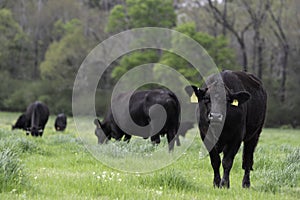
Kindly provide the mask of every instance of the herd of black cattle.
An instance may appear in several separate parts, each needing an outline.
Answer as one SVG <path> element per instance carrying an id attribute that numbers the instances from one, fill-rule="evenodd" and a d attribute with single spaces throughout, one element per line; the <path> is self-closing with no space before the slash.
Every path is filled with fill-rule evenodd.
<path id="1" fill-rule="evenodd" d="M 14 125 L 12 127 L 13 131 L 15 129 L 21 129 L 25 130 L 27 135 L 31 134 L 33 136 L 42 136 L 45 127 L 49 117 L 49 111 L 48 106 L 41 102 L 37 101 L 28 106 L 25 113 L 21 114 Z M 65 114 L 61 113 L 57 115 L 54 126 L 57 132 L 58 131 L 64 131 L 67 125 L 67 118 Z"/>
<path id="2" fill-rule="evenodd" d="M 210 160 L 214 173 L 213 186 L 230 188 L 229 174 L 232 167 L 234 158 L 238 151 L 242 142 L 244 142 L 242 167 L 244 170 L 244 176 L 242 182 L 242 186 L 246 188 L 250 187 L 250 171 L 253 165 L 253 154 L 261 133 L 265 118 L 267 98 L 266 92 L 262 85 L 261 81 L 254 75 L 246 72 L 225 70 L 218 75 L 214 74 L 207 78 L 205 84 L 200 88 L 193 86 L 187 86 L 185 90 L 189 96 L 196 95 L 198 103 L 197 113 L 198 125 L 200 132 L 200 136 L 209 152 Z M 150 137 L 153 144 L 160 144 L 160 136 L 166 134 L 170 152 L 173 151 L 175 141 L 180 146 L 179 135 L 185 135 L 188 129 L 193 128 L 193 122 L 182 122 L 180 125 L 180 104 L 175 94 L 167 89 L 156 89 L 150 90 L 136 91 L 132 93 L 123 93 L 117 96 L 117 102 L 112 101 L 112 104 L 121 105 L 126 105 L 125 101 L 129 99 L 129 112 L 131 116 L 131 121 L 125 118 L 114 119 L 111 107 L 101 123 L 98 119 L 93 120 L 96 126 L 95 135 L 97 136 L 99 145 L 111 139 L 129 141 L 132 135 L 136 135 L 145 138 Z M 26 112 L 19 117 L 13 128 L 20 128 L 26 130 L 27 135 L 38 136 L 42 136 L 46 124 L 49 116 L 49 110 L 47 106 L 40 102 L 35 102 L 28 106 Z M 212 103 L 211 94 L 220 84 L 216 81 L 220 74 L 222 79 L 222 85 L 225 89 L 226 97 L 226 113 L 218 112 L 214 112 L 217 105 Z M 156 114 L 151 107 L 158 104 L 165 109 L 167 117 L 163 128 L 153 135 L 153 125 L 155 121 L 159 122 L 162 116 Z M 55 121 L 55 130 L 62 131 L 66 128 L 67 120 L 65 114 L 59 114 Z M 214 129 L 209 127 L 218 127 L 223 122 L 221 132 L 216 141 L 207 135 L 214 134 Z M 132 120 L 136 125 L 147 128 L 141 129 L 130 129 Z M 122 130 L 118 125 L 122 124 L 129 128 L 129 131 Z M 224 170 L 222 179 L 219 170 L 221 163 Z M 128 116 L 120 110 L 119 116 Z M 220 153 L 223 153 L 223 158 L 221 162 Z M 137 132 L 137 130 L 142 130 L 143 134 Z M 219 98 L 216 94 L 214 98 Z"/>

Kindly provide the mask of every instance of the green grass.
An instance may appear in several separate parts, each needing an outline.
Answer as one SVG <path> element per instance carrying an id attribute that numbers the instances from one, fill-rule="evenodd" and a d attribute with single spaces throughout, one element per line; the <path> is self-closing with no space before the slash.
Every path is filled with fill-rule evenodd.
<path id="1" fill-rule="evenodd" d="M 151 168 L 167 162 L 172 156 L 167 151 L 167 145 L 165 141 L 157 147 L 151 146 L 148 140 L 134 140 L 129 143 L 112 143 L 100 147 L 95 145 L 103 155 L 98 157 L 102 162 L 97 159 L 85 148 L 76 131 L 75 125 L 71 118 L 68 119 L 68 126 L 66 132 L 60 133 L 54 131 L 54 115 L 49 119 L 43 138 L 34 138 L 30 136 L 26 136 L 24 132 L 19 130 L 11 131 L 11 126 L 17 118 L 19 113 L 1 113 L 0 114 L 0 138 L 1 162 L 11 163 L 15 171 L 2 168 L 0 176 L 1 182 L 0 199 L 173 199 L 300 199 L 300 189 L 299 185 L 300 175 L 300 130 L 264 129 L 255 154 L 254 170 L 251 174 L 251 189 L 242 189 L 241 185 L 243 174 L 241 167 L 242 159 L 241 151 L 237 154 L 231 174 L 231 189 L 216 189 L 212 187 L 213 173 L 208 157 L 200 158 L 201 141 L 198 135 L 194 139 L 190 136 L 198 131 L 195 127 L 183 141 L 183 145 L 192 140 L 192 144 L 179 158 L 175 156 L 175 161 L 153 172 L 143 173 L 128 173 L 113 168 L 122 169 L 122 163 L 126 168 L 131 162 L 135 170 L 139 167 Z M 11 172 L 8 176 L 11 180 L 4 183 L 2 177 L 4 173 Z M 93 143 L 97 141 L 92 131 L 89 136 Z M 109 167 L 116 162 L 116 167 Z M 175 152 L 180 150 L 175 147 Z"/>

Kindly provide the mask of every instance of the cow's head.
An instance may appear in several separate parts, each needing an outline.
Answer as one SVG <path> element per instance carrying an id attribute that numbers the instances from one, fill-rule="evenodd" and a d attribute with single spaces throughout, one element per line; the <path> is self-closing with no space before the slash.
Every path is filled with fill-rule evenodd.
<path id="1" fill-rule="evenodd" d="M 212 87 L 209 87 L 199 88 L 193 85 L 191 86 L 187 86 L 185 89 L 189 96 L 195 95 L 198 101 L 200 112 L 200 119 L 201 121 L 207 123 L 205 124 L 209 124 L 212 122 L 222 122 L 224 115 L 219 112 L 211 112 L 212 109 L 211 98 L 218 98 L 218 95 L 211 97 L 210 92 Z M 226 99 L 227 115 L 229 111 L 230 112 L 239 110 L 239 109 L 243 103 L 250 99 L 251 95 L 247 92 L 246 91 L 232 92 L 230 90 L 226 90 Z M 215 105 L 213 106 L 217 106 L 219 105 Z M 216 110 L 218 109 L 213 109 Z"/>
<path id="2" fill-rule="evenodd" d="M 30 128 L 30 132 L 32 136 L 41 136 L 43 133 L 43 129 L 40 128 L 40 130 L 38 127 L 34 126 Z"/>
<path id="3" fill-rule="evenodd" d="M 27 115 L 23 114 L 18 117 L 20 118 L 18 118 L 16 123 L 14 124 L 16 125 L 12 125 L 12 130 L 17 129 L 25 129 L 26 127 L 25 128 L 26 124 L 26 116 Z"/>
<path id="4" fill-rule="evenodd" d="M 97 119 L 95 119 L 94 122 L 95 126 L 96 124 L 95 135 L 97 136 L 98 140 L 98 144 L 102 144 L 108 141 L 111 137 L 110 134 L 111 136 L 111 129 L 109 124 L 107 123 L 102 123 Z"/>

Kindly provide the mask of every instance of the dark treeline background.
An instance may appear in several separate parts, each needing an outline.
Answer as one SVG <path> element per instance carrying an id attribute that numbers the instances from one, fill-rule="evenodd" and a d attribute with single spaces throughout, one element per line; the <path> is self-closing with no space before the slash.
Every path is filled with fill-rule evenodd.
<path id="1" fill-rule="evenodd" d="M 300 111 L 300 95 L 299 91 L 300 81 L 300 51 L 299 47 L 300 39 L 300 7 L 299 0 L 226 0 L 220 1 L 204 0 L 59 0 L 0 0 L 0 110 L 7 111 L 24 111 L 29 103 L 36 100 L 44 101 L 50 108 L 52 114 L 63 112 L 72 115 L 72 89 L 75 76 L 80 65 L 88 53 L 99 43 L 110 36 L 124 30 L 140 27 L 164 27 L 176 30 L 188 35 L 200 43 L 208 52 L 220 69 L 246 70 L 255 74 L 262 79 L 268 92 L 268 113 L 266 126 L 272 127 L 287 126 L 299 127 Z M 117 60 L 107 71 L 101 81 L 103 101 L 97 97 L 97 109 L 99 113 L 103 113 L 108 98 L 105 90 L 109 91 L 113 86 L 115 81 L 131 68 L 141 64 L 157 62 L 171 66 L 200 86 L 199 78 L 186 61 L 170 53 L 153 50 L 144 50 L 130 53 Z"/>

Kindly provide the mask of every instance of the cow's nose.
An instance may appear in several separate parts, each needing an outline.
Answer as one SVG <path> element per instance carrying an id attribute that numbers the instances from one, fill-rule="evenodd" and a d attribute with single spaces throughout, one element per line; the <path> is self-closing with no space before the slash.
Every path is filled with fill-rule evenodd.
<path id="1" fill-rule="evenodd" d="M 223 119 L 223 115 L 219 113 L 210 113 L 208 114 L 208 118 L 210 121 L 217 122 L 221 122 Z"/>

